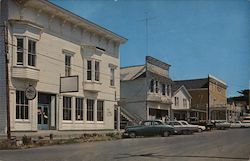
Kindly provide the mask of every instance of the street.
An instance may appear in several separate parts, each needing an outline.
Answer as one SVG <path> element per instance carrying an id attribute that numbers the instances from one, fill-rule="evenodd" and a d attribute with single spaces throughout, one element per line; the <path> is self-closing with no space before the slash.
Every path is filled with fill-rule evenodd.
<path id="1" fill-rule="evenodd" d="M 49 146 L 31 149 L 15 150 L 6 150 L 0 151 L 0 161 L 109 161 L 113 160 L 132 161 L 156 161 L 160 160 L 175 161 L 250 161 L 250 128 L 247 129 L 239 129 L 217 130 L 209 132 L 197 133 L 190 135 L 182 135 L 166 137 L 137 138 L 133 139 L 125 139 L 113 141 L 98 142 L 78 144 Z"/>

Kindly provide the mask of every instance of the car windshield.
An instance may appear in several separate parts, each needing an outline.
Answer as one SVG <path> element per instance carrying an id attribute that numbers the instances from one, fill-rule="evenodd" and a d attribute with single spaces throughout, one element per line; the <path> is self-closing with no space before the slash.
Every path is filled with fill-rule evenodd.
<path id="1" fill-rule="evenodd" d="M 180 122 L 184 125 L 188 125 L 188 123 L 184 121 Z"/>

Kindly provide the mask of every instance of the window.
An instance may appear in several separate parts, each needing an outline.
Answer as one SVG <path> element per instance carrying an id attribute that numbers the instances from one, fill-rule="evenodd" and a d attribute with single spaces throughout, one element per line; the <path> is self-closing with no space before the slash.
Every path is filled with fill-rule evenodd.
<path id="1" fill-rule="evenodd" d="M 99 81 L 100 77 L 100 63 L 97 61 L 95 61 L 95 81 Z"/>
<path id="2" fill-rule="evenodd" d="M 170 96 L 170 85 L 167 85 L 167 95 Z"/>
<path id="3" fill-rule="evenodd" d="M 76 117 L 75 119 L 78 120 L 83 120 L 83 98 L 76 98 L 76 101 L 75 106 L 76 104 L 75 112 L 76 114 L 75 113 Z"/>
<path id="4" fill-rule="evenodd" d="M 185 99 L 183 99 L 183 107 L 187 107 L 187 100 Z"/>
<path id="5" fill-rule="evenodd" d="M 165 84 L 162 84 L 162 89 L 161 87 L 162 91 L 162 95 L 166 95 L 166 88 Z"/>
<path id="6" fill-rule="evenodd" d="M 104 107 L 103 109 L 104 102 L 102 101 L 97 101 L 97 121 L 104 121 Z"/>
<path id="7" fill-rule="evenodd" d="M 28 40 L 28 65 L 31 66 L 36 66 L 36 42 L 32 40 Z"/>
<path id="8" fill-rule="evenodd" d="M 147 121 L 143 123 L 144 126 L 148 126 L 152 125 L 151 122 Z"/>
<path id="9" fill-rule="evenodd" d="M 179 126 L 177 125 L 182 125 L 178 122 L 173 122 L 172 124 L 173 126 L 175 125 Z"/>
<path id="10" fill-rule="evenodd" d="M 70 76 L 71 74 L 71 56 L 69 55 L 65 55 L 65 76 Z"/>
<path id="11" fill-rule="evenodd" d="M 71 97 L 63 97 L 63 120 L 71 120 L 71 108 L 72 110 L 71 105 Z"/>
<path id="12" fill-rule="evenodd" d="M 87 121 L 94 121 L 94 100 L 88 99 L 87 100 Z"/>
<path id="13" fill-rule="evenodd" d="M 114 86 L 115 84 L 115 75 L 114 77 L 115 73 L 115 69 L 114 68 L 110 68 L 110 86 Z"/>
<path id="14" fill-rule="evenodd" d="M 150 92 L 154 92 L 154 81 L 153 78 L 150 82 Z"/>
<path id="15" fill-rule="evenodd" d="M 26 97 L 25 96 L 25 92 L 23 91 L 16 91 L 16 119 L 26 119 L 30 118 L 28 116 L 29 113 L 28 108 L 28 101 Z"/>
<path id="16" fill-rule="evenodd" d="M 87 62 L 87 80 L 92 80 L 92 62 L 93 61 L 89 60 Z"/>
<path id="17" fill-rule="evenodd" d="M 22 38 L 17 38 L 17 65 L 23 65 L 24 61 L 24 39 Z"/>
<path id="18" fill-rule="evenodd" d="M 159 90 L 159 82 L 157 81 L 155 81 L 155 85 L 156 87 L 155 88 L 157 94 Z"/>
<path id="19" fill-rule="evenodd" d="M 179 106 L 179 98 L 178 97 L 174 97 L 175 99 L 175 106 Z"/>
<path id="20" fill-rule="evenodd" d="M 163 123 L 159 121 L 154 121 L 154 123 L 152 124 L 157 125 L 163 125 Z"/>

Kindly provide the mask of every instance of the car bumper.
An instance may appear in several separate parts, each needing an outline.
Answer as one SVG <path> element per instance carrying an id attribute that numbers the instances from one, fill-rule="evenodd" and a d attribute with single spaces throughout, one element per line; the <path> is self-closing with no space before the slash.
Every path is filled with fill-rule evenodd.
<path id="1" fill-rule="evenodd" d="M 123 138 L 128 138 L 129 136 L 130 135 L 126 132 L 125 131 L 122 135 Z"/>

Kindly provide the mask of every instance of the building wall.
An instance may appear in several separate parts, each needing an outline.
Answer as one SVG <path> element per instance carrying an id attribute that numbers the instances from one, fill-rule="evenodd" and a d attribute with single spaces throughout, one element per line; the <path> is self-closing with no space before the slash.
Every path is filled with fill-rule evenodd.
<path id="1" fill-rule="evenodd" d="M 172 109 L 190 109 L 191 100 L 185 93 L 182 89 L 180 90 L 176 93 L 175 94 L 174 96 L 173 94 L 172 100 L 173 104 L 172 105 Z M 175 97 L 178 97 L 179 99 L 179 105 L 175 105 Z M 187 103 L 187 106 L 185 107 L 184 108 L 183 99 L 186 99 Z"/>
<path id="2" fill-rule="evenodd" d="M 208 89 L 206 88 L 202 88 L 200 89 L 188 90 L 188 91 L 190 94 L 192 98 L 191 105 L 192 108 L 200 109 L 204 109 L 202 110 L 206 109 L 206 107 L 208 104 Z"/>
<path id="3" fill-rule="evenodd" d="M 6 76 L 5 69 L 6 71 L 5 64 L 5 56 L 4 39 L 4 29 L 3 24 L 4 26 L 4 20 L 6 19 L 7 15 L 7 7 L 6 1 L 1 1 L 0 4 L 0 26 L 1 24 L 0 31 L 1 34 L 0 39 L 0 70 L 1 68 L 0 73 L 0 111 L 0 135 L 2 134 L 6 134 L 7 130 L 7 113 L 6 108 L 7 110 L 6 97 Z"/>
<path id="4" fill-rule="evenodd" d="M 15 111 L 16 105 L 15 101 L 16 97 L 16 90 L 24 90 L 30 85 L 35 86 L 36 90 L 39 92 L 54 94 L 56 96 L 57 128 L 59 130 L 71 130 L 114 129 L 114 107 L 117 103 L 116 100 L 120 99 L 119 50 L 119 44 L 114 41 L 106 39 L 106 38 L 78 27 L 73 28 L 73 24 L 68 21 L 62 26 L 63 19 L 59 19 L 56 15 L 51 21 L 51 15 L 47 13 L 43 12 L 38 13 L 34 8 L 26 7 L 20 11 L 20 7 L 12 0 L 8 1 L 10 6 L 9 19 L 13 19 L 25 21 L 26 20 L 36 24 L 29 25 L 24 30 L 23 25 L 16 24 L 15 22 L 10 24 L 10 35 L 9 42 L 12 42 L 10 49 L 9 47 L 12 68 L 10 68 L 11 74 L 10 90 L 11 118 L 11 127 L 12 131 L 37 131 L 37 112 L 38 100 L 37 96 L 34 100 L 29 101 L 29 120 L 15 120 Z M 26 36 L 37 41 L 36 49 L 37 57 L 37 61 L 35 69 L 29 69 L 32 71 L 38 71 L 38 80 L 19 78 L 14 77 L 14 69 L 20 68 L 16 66 L 16 36 Z M 60 81 L 60 76 L 65 76 L 65 52 L 72 55 L 71 64 L 72 75 L 79 75 L 79 92 L 61 94 L 59 93 Z M 86 122 L 86 100 L 87 98 L 104 101 L 104 122 Z M 88 82 L 86 78 L 86 71 L 87 69 L 86 60 L 96 60 L 100 62 L 100 82 Z M 62 121 L 63 111 L 63 96 L 72 96 L 72 121 Z M 84 121 L 75 121 L 75 97 L 84 97 Z M 115 86 L 110 86 L 110 66 L 115 67 Z M 99 90 L 99 92 L 95 91 L 90 88 L 86 91 L 85 84 L 89 84 Z M 97 46 L 106 50 L 104 53 L 100 51 L 87 46 Z M 95 113 L 94 117 L 96 120 L 96 102 L 95 105 Z M 39 30 L 39 26 L 43 26 L 43 29 Z M 35 76 L 31 74 L 30 75 L 33 79 Z M 0 74 L 4 74 L 2 69 Z M 87 47 L 82 47 L 83 45 Z"/>
<path id="5" fill-rule="evenodd" d="M 147 87 L 145 78 L 141 78 L 137 79 L 128 81 L 121 81 L 121 100 L 125 102 L 124 103 L 123 107 L 131 113 L 135 114 L 139 116 L 144 119 L 148 118 L 147 117 L 146 104 L 146 89 Z"/>
<path id="6" fill-rule="evenodd" d="M 226 105 L 227 104 L 227 100 L 226 89 L 225 87 L 221 86 L 215 82 L 210 82 L 209 85 L 210 100 L 209 105 L 210 103 L 210 106 L 222 105 Z"/>

